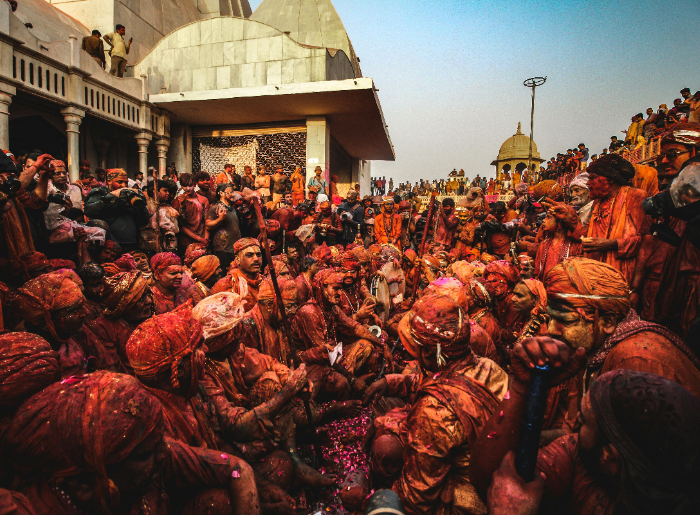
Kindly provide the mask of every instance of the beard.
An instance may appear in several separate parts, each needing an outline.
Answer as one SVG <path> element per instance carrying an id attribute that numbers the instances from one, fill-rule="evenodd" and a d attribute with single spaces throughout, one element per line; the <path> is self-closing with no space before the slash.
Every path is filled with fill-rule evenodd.
<path id="1" fill-rule="evenodd" d="M 587 196 L 575 196 L 571 197 L 571 203 L 572 205 L 577 207 L 581 207 L 585 205 L 589 202 L 589 197 Z"/>

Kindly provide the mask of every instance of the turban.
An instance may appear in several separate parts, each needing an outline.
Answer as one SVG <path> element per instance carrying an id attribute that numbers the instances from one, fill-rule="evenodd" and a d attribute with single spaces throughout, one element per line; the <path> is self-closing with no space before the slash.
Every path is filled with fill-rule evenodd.
<path id="1" fill-rule="evenodd" d="M 237 255 L 244 250 L 252 246 L 260 247 L 260 243 L 257 239 L 251 238 L 241 238 L 234 243 L 234 253 Z"/>
<path id="2" fill-rule="evenodd" d="M 319 208 L 321 210 L 330 209 L 331 206 L 329 201 L 322 201 L 321 203 L 320 201 Z"/>
<path id="3" fill-rule="evenodd" d="M 436 352 L 438 365 L 442 367 L 446 365 L 445 357 L 453 358 L 462 356 L 470 352 L 469 341 L 471 331 L 470 322 L 467 314 L 455 300 L 445 296 L 429 294 L 419 299 L 399 324 L 399 334 L 406 349 L 413 357 L 418 358 L 421 347 Z"/>
<path id="4" fill-rule="evenodd" d="M 325 242 L 319 246 L 312 252 L 312 256 L 320 263 L 326 266 L 328 261 L 332 256 L 332 252 Z"/>
<path id="5" fill-rule="evenodd" d="M 103 267 L 106 277 L 112 276 L 121 272 L 127 272 L 132 271 L 137 269 L 136 263 L 132 255 L 127 252 L 114 262 L 110 263 L 105 263 Z"/>
<path id="6" fill-rule="evenodd" d="M 142 323 L 131 335 L 126 346 L 126 351 L 131 365 L 136 375 L 148 378 L 154 378 L 160 373 L 167 370 L 171 370 L 171 382 L 174 388 L 180 387 L 177 375 L 179 365 L 181 361 L 192 354 L 195 348 L 202 338 L 202 328 L 199 322 L 192 317 L 191 300 L 172 311 L 152 318 Z"/>
<path id="7" fill-rule="evenodd" d="M 532 295 L 536 298 L 537 302 L 535 309 L 533 311 L 532 315 L 544 314 L 546 313 L 547 301 L 547 293 L 543 284 L 541 281 L 534 279 L 525 279 L 520 281 L 525 285 Z"/>
<path id="8" fill-rule="evenodd" d="M 573 258 L 564 261 L 551 269 L 544 278 L 544 283 L 550 302 L 566 303 L 576 308 L 590 308 L 599 310 L 600 312 L 626 316 L 631 306 L 629 288 L 624 276 L 616 269 L 609 265 L 598 261 L 584 258 Z"/>
<path id="9" fill-rule="evenodd" d="M 70 280 L 75 283 L 78 287 L 82 287 L 83 285 L 82 279 L 78 275 L 74 270 L 69 269 L 62 269 L 52 272 L 52 273 Z"/>
<path id="10" fill-rule="evenodd" d="M 555 200 L 561 197 L 562 193 L 562 189 L 556 181 L 552 180 L 546 180 L 540 182 L 534 186 L 534 198 L 539 199 L 542 197 L 547 197 Z"/>
<path id="11" fill-rule="evenodd" d="M 590 400 L 598 428 L 621 455 L 622 471 L 620 475 L 621 485 L 618 503 L 632 513 L 691 513 L 697 510 L 697 479 L 700 475 L 700 442 L 697 437 L 697 429 L 700 425 L 700 401 L 683 387 L 672 381 L 650 373 L 624 369 L 618 369 L 602 375 L 590 386 Z"/>
<path id="12" fill-rule="evenodd" d="M 76 269 L 76 265 L 73 261 L 65 259 L 51 259 L 49 262 L 51 266 L 54 270 L 67 269 L 72 269 L 72 270 Z"/>
<path id="13" fill-rule="evenodd" d="M 164 253 L 159 253 L 153 256 L 150 261 L 150 266 L 156 279 L 158 279 L 163 272 L 170 266 L 181 266 L 182 263 L 179 257 L 173 253 L 169 252 L 162 252 Z"/>
<path id="14" fill-rule="evenodd" d="M 440 262 L 437 257 L 427 254 L 421 260 L 431 269 L 436 271 L 440 269 Z"/>
<path id="15" fill-rule="evenodd" d="M 276 296 L 271 278 L 267 276 L 261 283 L 259 289 L 257 297 L 259 301 L 266 300 L 275 300 Z"/>
<path id="16" fill-rule="evenodd" d="M 229 292 L 222 292 L 208 297 L 199 302 L 192 311 L 192 317 L 201 325 L 209 352 L 216 352 L 228 344 L 229 339 L 219 339 L 222 341 L 211 342 L 216 337 L 227 333 L 238 325 L 245 314 L 244 308 L 241 296 L 235 293 Z"/>
<path id="17" fill-rule="evenodd" d="M 54 351 L 46 340 L 35 334 L 24 332 L 14 332 L 0 335 L 0 406 L 18 406 L 30 397 L 55 381 L 59 378 L 60 369 L 58 352 Z"/>
<path id="18" fill-rule="evenodd" d="M 281 278 L 279 284 L 281 295 L 283 300 L 296 301 L 298 300 L 298 292 L 295 280 L 285 278 Z"/>
<path id="19" fill-rule="evenodd" d="M 452 277 L 441 277 L 430 283 L 426 288 L 424 294 L 436 295 L 449 297 L 450 298 L 459 304 L 466 314 L 468 308 L 468 302 L 465 293 L 463 283 L 457 279 Z"/>
<path id="20" fill-rule="evenodd" d="M 453 274 L 461 283 L 466 284 L 473 278 L 474 274 L 474 265 L 466 261 L 458 261 L 451 264 L 451 269 Z"/>
<path id="21" fill-rule="evenodd" d="M 117 254 L 117 255 L 121 255 L 123 251 L 120 245 L 116 242 L 112 240 L 106 240 L 103 246 L 104 250 L 109 250 Z M 107 225 L 105 230 L 109 230 L 109 226 Z M 97 222 L 101 222 L 98 219 Z"/>
<path id="22" fill-rule="evenodd" d="M 401 201 L 399 204 L 398 208 L 399 212 L 403 212 L 410 211 L 411 207 L 409 202 L 407 201 Z"/>
<path id="23" fill-rule="evenodd" d="M 382 200 L 382 204 L 385 204 L 391 202 L 391 203 L 395 203 L 394 197 L 392 196 L 384 196 Z"/>
<path id="24" fill-rule="evenodd" d="M 120 272 L 115 275 L 110 277 L 105 280 L 105 293 L 102 301 L 106 307 L 104 315 L 110 318 L 118 318 L 130 310 L 141 298 L 148 288 L 148 281 L 138 269 L 126 272 Z"/>
<path id="25" fill-rule="evenodd" d="M 360 263 L 354 253 L 350 252 L 345 252 L 341 257 L 341 265 L 343 269 L 353 271 L 360 271 L 361 267 Z"/>
<path id="26" fill-rule="evenodd" d="M 37 252 L 28 252 L 20 256 L 17 262 L 18 267 L 24 270 L 29 276 L 29 272 L 33 272 L 51 267 L 51 263 L 43 253 Z"/>
<path id="27" fill-rule="evenodd" d="M 17 470 L 26 474 L 38 469 L 55 478 L 86 472 L 96 478 L 96 495 L 104 513 L 110 513 L 118 507 L 119 493 L 107 475 L 106 467 L 123 462 L 144 441 L 159 443 L 163 438 L 163 422 L 162 407 L 159 401 L 130 376 L 106 371 L 99 371 L 87 376 L 79 376 L 49 386 L 22 405 L 13 420 L 7 436 L 12 454 L 12 463 Z"/>
<path id="28" fill-rule="evenodd" d="M 670 130 L 663 133 L 661 137 L 661 143 L 678 143 L 690 146 L 700 146 L 700 123 L 689 122 L 687 123 L 681 123 L 673 125 Z"/>
<path id="29" fill-rule="evenodd" d="M 500 278 L 506 282 L 509 288 L 512 288 L 519 280 L 519 275 L 518 270 L 507 262 L 502 260 L 489 262 L 484 272 L 487 276 L 494 275 Z"/>
<path id="30" fill-rule="evenodd" d="M 577 186 L 583 188 L 588 189 L 588 185 L 589 177 L 588 172 L 583 172 L 578 175 L 573 179 L 569 185 L 569 187 Z"/>
<path id="31" fill-rule="evenodd" d="M 368 251 L 362 247 L 358 247 L 351 250 L 352 253 L 360 264 L 367 264 L 371 262 L 371 257 Z"/>
<path id="32" fill-rule="evenodd" d="M 207 248 L 204 244 L 198 243 L 193 243 L 188 245 L 186 249 L 183 261 L 186 266 L 191 267 L 194 261 L 203 256 L 207 254 Z"/>
<path id="33" fill-rule="evenodd" d="M 319 271 L 315 276 L 313 281 L 314 291 L 316 295 L 316 299 L 321 306 L 323 297 L 322 291 L 325 286 L 331 284 L 335 284 L 342 285 L 343 277 L 338 271 L 338 269 L 328 268 Z"/>
<path id="34" fill-rule="evenodd" d="M 275 258 L 277 259 L 273 258 L 273 264 L 275 271 L 277 277 L 281 277 L 280 276 L 285 269 L 286 267 L 287 273 L 289 273 L 289 269 L 287 263 L 280 257 Z"/>
<path id="35" fill-rule="evenodd" d="M 106 176 L 106 180 L 108 184 L 117 179 L 118 178 L 122 178 L 126 179 L 128 178 L 127 174 L 125 170 L 118 168 L 113 169 L 106 169 L 107 174 Z"/>
<path id="36" fill-rule="evenodd" d="M 498 261 L 498 258 L 485 252 L 481 254 L 480 259 L 481 262 L 488 265 L 489 264 L 495 261 Z"/>
<path id="37" fill-rule="evenodd" d="M 206 255 L 195 260 L 191 267 L 192 276 L 197 280 L 202 281 L 208 280 L 216 271 L 220 265 L 220 261 L 216 256 L 210 255 Z"/>
<path id="38" fill-rule="evenodd" d="M 618 154 L 609 154 L 599 158 L 588 166 L 587 171 L 589 175 L 595 175 L 605 177 L 611 181 L 619 185 L 626 186 L 630 184 L 636 173 L 634 166 L 628 161 Z"/>
<path id="39" fill-rule="evenodd" d="M 482 307 L 486 307 L 492 305 L 493 295 L 491 291 L 490 293 L 485 283 L 484 285 L 483 279 L 471 279 L 468 284 L 470 290 L 471 296 L 473 300 L 475 305 Z"/>
<path id="40" fill-rule="evenodd" d="M 409 248 L 404 251 L 403 256 L 403 257 L 409 261 L 409 262 L 414 263 L 418 256 L 417 255 L 415 251 Z"/>
<path id="41" fill-rule="evenodd" d="M 28 281 L 24 286 L 17 290 L 15 297 L 15 306 L 17 314 L 26 321 L 36 325 L 43 321 L 52 337 L 58 341 L 63 342 L 56 333 L 51 316 L 52 311 L 72 307 L 82 302 L 84 298 L 81 290 L 74 280 L 70 275 L 59 272 L 53 272 Z"/>

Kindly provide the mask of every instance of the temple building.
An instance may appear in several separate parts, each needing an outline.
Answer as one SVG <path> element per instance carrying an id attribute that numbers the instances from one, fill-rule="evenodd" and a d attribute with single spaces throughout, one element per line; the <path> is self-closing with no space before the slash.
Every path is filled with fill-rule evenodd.
<path id="1" fill-rule="evenodd" d="M 338 175 L 340 195 L 357 182 L 369 194 L 371 160 L 394 160 L 395 155 L 373 80 L 362 76 L 359 60 L 341 20 L 330 0 L 264 0 L 254 13 L 246 0 L 144 0 L 134 3 L 117 0 L 22 0 L 14 14 L 7 2 L 0 2 L 0 146 L 17 154 L 37 148 L 67 160 L 71 177 L 77 179 L 79 159 L 89 159 L 94 167 L 126 169 L 130 175 L 151 165 L 163 172 L 173 162 L 179 172 L 220 172 L 226 162 L 235 163 L 240 174 L 244 165 L 273 167 L 281 163 L 289 174 L 298 165 L 307 171 L 307 179 L 318 165 L 329 175 Z M 126 38 L 134 37 L 124 79 L 111 76 L 81 49 L 82 38 L 96 28 L 103 35 L 113 31 L 117 23 L 126 26 Z"/>
<path id="2" fill-rule="evenodd" d="M 514 173 L 516 170 L 520 173 L 528 168 L 528 164 L 530 147 L 530 138 L 521 132 L 521 124 L 519 121 L 516 133 L 505 141 L 500 147 L 497 159 L 491 162 L 491 165 L 496 167 L 496 179 L 501 180 L 506 172 Z M 532 159 L 531 170 L 533 171 L 538 169 L 541 163 L 545 161 L 538 152 L 536 143 L 532 140 Z"/>

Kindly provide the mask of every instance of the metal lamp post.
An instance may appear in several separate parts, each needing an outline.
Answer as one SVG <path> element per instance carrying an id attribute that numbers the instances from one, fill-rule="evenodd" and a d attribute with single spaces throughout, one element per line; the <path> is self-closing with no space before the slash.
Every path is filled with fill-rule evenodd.
<path id="1" fill-rule="evenodd" d="M 523 82 L 524 86 L 532 89 L 531 123 L 530 139 L 529 148 L 528 168 L 529 172 L 527 173 L 532 173 L 532 148 L 533 142 L 534 120 L 535 88 L 542 85 L 546 82 L 547 78 L 546 76 L 544 77 L 533 77 L 528 79 Z"/>

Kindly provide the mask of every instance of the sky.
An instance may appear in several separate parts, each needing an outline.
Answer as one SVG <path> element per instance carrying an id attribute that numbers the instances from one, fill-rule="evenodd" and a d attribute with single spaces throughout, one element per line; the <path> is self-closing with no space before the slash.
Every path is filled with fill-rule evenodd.
<path id="1" fill-rule="evenodd" d="M 440 0 L 332 0 L 361 61 L 362 75 L 374 79 L 396 156 L 396 162 L 372 161 L 372 176 L 392 177 L 397 182 L 446 177 L 453 168 L 464 169 L 468 177 L 496 175 L 490 163 L 496 158 L 501 144 L 515 133 L 519 121 L 525 134 L 529 134 L 531 90 L 522 85 L 525 78 L 547 75 L 547 83 L 536 90 L 534 140 L 542 157 L 547 159 L 584 141 L 593 154 L 608 146 L 612 134 L 622 137 L 632 115 L 665 102 L 670 108 L 682 87 L 700 91 L 700 54 L 692 49 L 700 31 L 696 15 L 684 16 L 677 3 L 664 0 L 603 2 L 596 0 L 579 1 L 523 0 L 514 1 Z M 254 10 L 261 0 L 249 0 Z"/>

